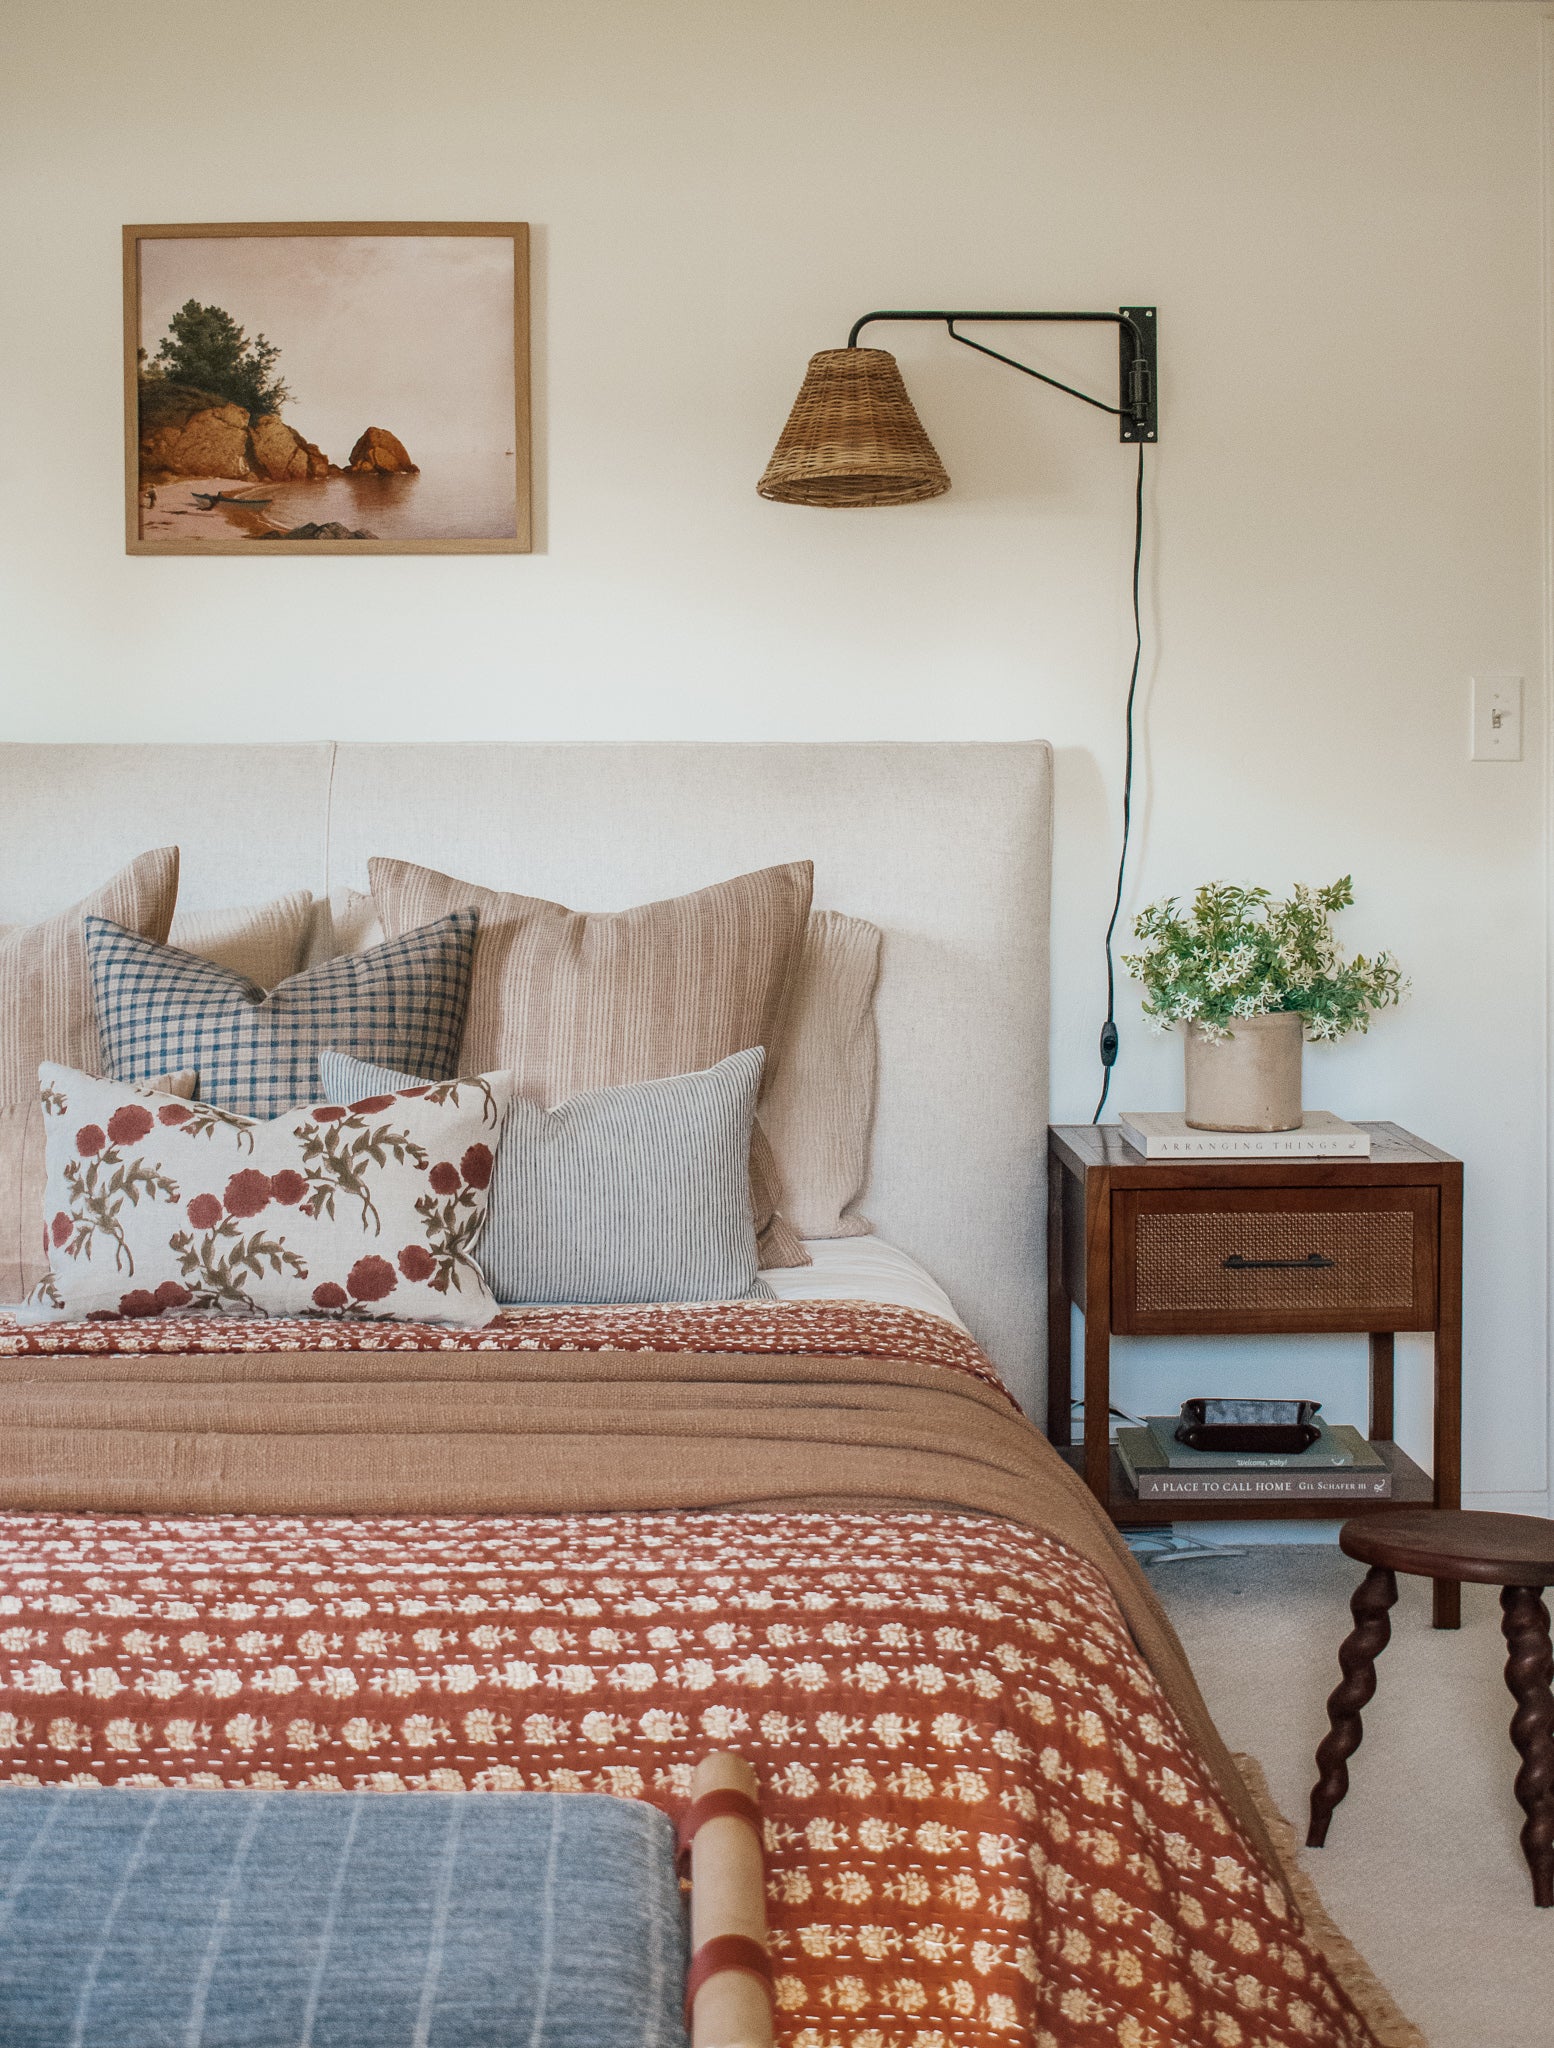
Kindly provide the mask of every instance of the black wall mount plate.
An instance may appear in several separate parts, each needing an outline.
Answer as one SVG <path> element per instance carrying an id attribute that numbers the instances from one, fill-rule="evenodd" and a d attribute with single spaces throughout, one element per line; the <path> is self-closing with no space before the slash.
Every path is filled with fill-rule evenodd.
<path id="1" fill-rule="evenodd" d="M 1121 314 L 1135 323 L 1141 337 L 1148 378 L 1145 417 L 1142 432 L 1134 418 L 1130 374 L 1136 350 L 1134 335 L 1128 326 L 1119 326 L 1120 404 L 1123 413 L 1119 423 L 1119 439 L 1126 443 L 1158 441 L 1158 330 L 1157 309 L 1153 306 L 1125 306 L 1118 309 Z"/>

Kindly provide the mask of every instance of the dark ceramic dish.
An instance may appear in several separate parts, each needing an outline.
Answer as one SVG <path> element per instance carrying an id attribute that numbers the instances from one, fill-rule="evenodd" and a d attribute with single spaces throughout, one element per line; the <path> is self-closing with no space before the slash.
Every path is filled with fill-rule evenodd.
<path id="1" fill-rule="evenodd" d="M 1321 1403 L 1308 1400 L 1196 1398 L 1183 1403 L 1175 1439 L 1195 1450 L 1271 1454 L 1297 1454 L 1311 1447 L 1322 1434 L 1315 1420 Z"/>

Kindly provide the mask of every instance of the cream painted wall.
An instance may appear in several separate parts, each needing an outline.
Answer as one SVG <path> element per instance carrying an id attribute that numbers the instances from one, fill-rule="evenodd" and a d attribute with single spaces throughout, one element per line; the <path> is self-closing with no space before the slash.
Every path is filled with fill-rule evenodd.
<path id="1" fill-rule="evenodd" d="M 1415 999 L 1364 1042 L 1309 1056 L 1308 1100 L 1412 1124 L 1468 1160 L 1469 1486 L 1539 1506 L 1548 1486 L 1543 688 L 1546 453 L 1539 7 L 1449 0 L 529 0 L 273 0 L 265 7 L 13 0 L 6 14 L 0 543 L 4 590 L 0 733 L 15 739 L 1050 736 L 1059 749 L 1053 1114 L 1088 1116 L 1101 992 L 1099 940 L 1117 828 L 1131 458 L 1104 419 L 918 331 L 898 338 L 909 382 L 957 488 L 908 510 L 828 514 L 764 504 L 752 489 L 812 349 L 840 343 L 854 314 L 890 302 L 1160 305 L 1164 432 L 1150 471 L 1148 736 L 1132 902 L 1226 871 L 1283 885 L 1354 870 L 1353 942 L 1393 944 L 1415 977 Z M 536 410 L 541 551 L 530 558 L 131 561 L 121 552 L 118 229 L 123 221 L 525 217 L 536 225 Z M 1122 1392 L 1138 1404 L 1241 1385 L 1316 1387 L 1337 1419 L 1359 1412 L 1362 1346 L 1134 1349 Z M 1528 677 L 1527 760 L 1494 768 L 1467 762 L 1467 677 L 1489 667 Z M 1128 993 L 1116 1102 L 1179 1102 L 1179 1053 L 1139 1029 Z M 1019 336 L 1043 365 L 1108 390 L 1109 339 Z"/>

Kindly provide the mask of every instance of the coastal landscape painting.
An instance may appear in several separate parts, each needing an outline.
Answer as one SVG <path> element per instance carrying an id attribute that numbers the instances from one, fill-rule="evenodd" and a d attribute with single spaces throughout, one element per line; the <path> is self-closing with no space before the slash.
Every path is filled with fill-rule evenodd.
<path id="1" fill-rule="evenodd" d="M 532 545 L 529 448 L 528 239 L 524 223 L 286 224 L 125 227 L 126 543 L 131 554 L 412 553 L 528 552 Z"/>

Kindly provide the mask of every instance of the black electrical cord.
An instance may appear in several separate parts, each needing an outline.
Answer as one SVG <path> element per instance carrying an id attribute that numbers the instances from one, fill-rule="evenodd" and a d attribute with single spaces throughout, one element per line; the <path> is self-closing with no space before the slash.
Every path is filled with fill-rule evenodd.
<path id="1" fill-rule="evenodd" d="M 1135 708 L 1142 652 L 1140 585 L 1143 535 L 1144 438 L 1139 439 L 1135 499 L 1135 533 L 1131 582 L 1135 645 L 1125 708 L 1125 761 L 1123 787 L 1123 826 L 1114 898 L 1105 934 L 1107 1008 L 1099 1043 L 1102 1072 L 1101 1092 L 1091 1121 L 1098 1124 L 1108 1098 L 1111 1076 L 1119 1054 L 1119 1038 L 1115 1018 L 1115 975 L 1113 945 L 1122 899 L 1131 829 L 1132 793 L 1135 753 Z M 1069 394 L 1115 417 L 1123 417 L 1123 411 L 957 331 L 956 318 L 996 316 L 943 316 L 951 339 Z M 850 342 L 854 346 L 858 330 L 867 320 L 855 324 Z M 930 315 L 877 316 L 866 317 L 934 318 Z M 1132 414 L 1142 424 L 1142 415 Z"/>
<path id="2" fill-rule="evenodd" d="M 1108 1011 L 1100 1035 L 1102 1086 L 1091 1124 L 1098 1123 L 1107 1101 L 1112 1072 L 1118 1056 L 1119 1042 L 1115 1018 L 1115 979 L 1113 941 L 1120 912 L 1131 829 L 1132 793 L 1135 753 L 1135 708 L 1142 651 L 1140 588 L 1143 529 L 1144 441 L 1139 442 L 1135 497 L 1135 535 L 1131 583 L 1135 646 L 1125 708 L 1125 760 L 1123 786 L 1122 831 L 1115 893 L 1104 941 Z"/>

